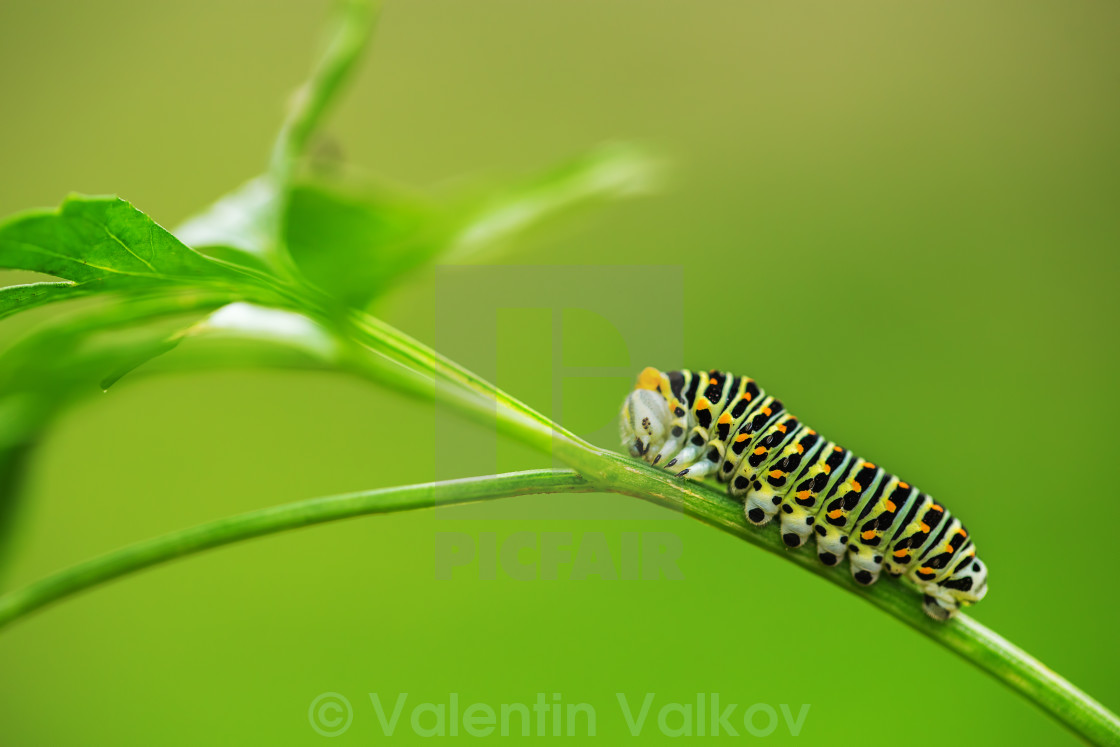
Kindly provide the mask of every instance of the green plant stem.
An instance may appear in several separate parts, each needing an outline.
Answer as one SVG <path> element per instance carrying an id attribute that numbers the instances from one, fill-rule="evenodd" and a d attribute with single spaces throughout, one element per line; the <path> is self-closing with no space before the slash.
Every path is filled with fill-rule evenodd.
<path id="1" fill-rule="evenodd" d="M 744 523 L 741 505 L 707 484 L 684 481 L 619 455 L 603 452 L 601 475 L 593 481 L 569 470 L 540 470 L 393 488 L 297 502 L 222 519 L 129 546 L 72 567 L 0 597 L 0 628 L 53 602 L 142 569 L 219 546 L 269 534 L 352 517 L 538 493 L 607 491 L 632 496 L 681 512 L 793 562 L 811 572 L 859 596 L 951 650 L 1040 706 L 1084 739 L 1099 745 L 1120 743 L 1120 722 L 1114 714 L 1030 655 L 963 613 L 947 623 L 938 623 L 922 613 L 916 594 L 901 583 L 888 579 L 870 587 L 858 586 L 845 569 L 823 567 L 808 549 L 788 550 L 773 526 L 759 530 Z"/>
<path id="2" fill-rule="evenodd" d="M 269 534 L 363 515 L 404 511 L 521 495 L 560 492 L 590 492 L 594 489 L 578 474 L 565 470 L 536 470 L 399 487 L 299 501 L 223 518 L 131 545 L 67 568 L 22 588 L 0 596 L 0 628 L 51 603 L 90 588 L 155 565 L 217 547 Z"/>
<path id="3" fill-rule="evenodd" d="M 868 588 L 856 583 L 847 568 L 823 566 L 808 545 L 793 551 L 784 545 L 774 524 L 761 529 L 750 526 L 744 521 L 742 505 L 708 484 L 680 480 L 665 472 L 609 452 L 600 452 L 603 463 L 601 476 L 590 482 L 602 489 L 633 496 L 679 511 L 790 561 L 862 598 L 954 652 L 1041 707 L 1079 736 L 1093 744 L 1120 745 L 1120 719 L 1105 707 L 1029 654 L 965 614 L 960 614 L 945 624 L 932 620 L 921 609 L 919 596 L 907 583 L 887 578 Z"/>
<path id="4" fill-rule="evenodd" d="M 297 160 L 305 150 L 311 137 L 353 72 L 370 38 L 377 16 L 378 4 L 367 0 L 343 0 L 339 5 L 338 16 L 327 46 L 310 77 L 295 93 L 287 116 L 274 144 L 270 165 L 270 174 L 276 183 L 283 186 L 289 183 Z"/>
<path id="5" fill-rule="evenodd" d="M 558 458 L 602 491 L 626 494 L 685 513 L 784 558 L 866 600 L 968 660 L 1043 708 L 1077 734 L 1095 744 L 1120 744 L 1120 718 L 1022 650 L 963 614 L 948 623 L 938 623 L 923 613 L 915 591 L 892 579 L 867 587 L 857 584 L 846 569 L 824 567 L 806 548 L 790 552 L 775 530 L 762 532 L 746 524 L 740 504 L 706 484 L 677 479 L 666 472 L 591 445 L 488 382 L 380 320 L 363 315 L 355 319 L 358 341 L 383 355 L 436 381 L 435 398 L 473 419 Z"/>
<path id="6" fill-rule="evenodd" d="M 288 113 L 274 142 L 264 183 L 275 191 L 275 197 L 260 217 L 270 239 L 266 252 L 273 267 L 285 282 L 303 284 L 304 279 L 289 253 L 283 238 L 284 230 L 283 223 L 288 204 L 290 188 L 297 173 L 300 160 L 330 108 L 354 72 L 373 32 L 378 16 L 379 4 L 370 0 L 340 0 L 335 24 L 326 47 L 307 81 L 294 93 Z"/>
<path id="7" fill-rule="evenodd" d="M 358 343 L 420 374 L 434 386 L 433 395 L 436 400 L 446 404 L 486 426 L 495 426 L 499 432 L 517 439 L 547 454 L 556 452 L 569 466 L 594 470 L 595 460 L 586 458 L 599 452 L 597 448 L 469 370 L 372 315 L 356 311 L 350 320 L 353 334 Z"/>

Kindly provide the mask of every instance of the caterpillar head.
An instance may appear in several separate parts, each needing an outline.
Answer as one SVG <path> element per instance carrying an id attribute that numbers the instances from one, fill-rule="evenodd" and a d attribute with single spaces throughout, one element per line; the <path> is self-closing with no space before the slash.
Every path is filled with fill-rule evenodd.
<path id="1" fill-rule="evenodd" d="M 659 389 L 660 373 L 651 368 L 643 371 L 636 388 L 627 398 L 622 409 L 620 424 L 620 434 L 622 443 L 629 451 L 632 456 L 646 458 L 657 452 L 667 439 L 671 426 L 671 416 L 668 403 Z"/>

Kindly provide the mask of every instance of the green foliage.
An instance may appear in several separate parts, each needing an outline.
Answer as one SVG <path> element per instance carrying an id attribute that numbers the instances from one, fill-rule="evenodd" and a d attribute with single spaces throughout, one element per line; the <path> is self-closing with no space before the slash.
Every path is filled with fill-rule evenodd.
<path id="1" fill-rule="evenodd" d="M 189 248 L 132 205 L 116 197 L 90 197 L 71 195 L 57 210 L 29 212 L 10 219 L 0 226 L 0 261 L 5 268 L 31 270 L 80 283 L 100 280 L 121 287 L 155 283 L 201 283 L 233 286 L 243 280 L 240 273 Z"/>
<path id="2" fill-rule="evenodd" d="M 432 372 L 407 368 L 391 336 L 369 332 L 381 323 L 362 311 L 411 272 L 449 254 L 467 262 L 574 203 L 641 192 L 646 171 L 641 153 L 619 148 L 578 160 L 516 186 L 436 195 L 386 186 L 379 180 L 314 174 L 304 154 L 359 57 L 375 20 L 372 6 L 360 1 L 343 5 L 336 30 L 309 80 L 300 88 L 274 145 L 268 169 L 185 222 L 175 236 L 133 205 L 116 197 L 69 196 L 57 209 L 28 211 L 0 223 L 0 268 L 35 271 L 56 280 L 0 289 L 0 318 L 53 303 L 59 307 L 55 316 L 0 352 L 0 533 L 9 531 L 18 482 L 36 442 L 55 417 L 78 399 L 106 389 L 130 372 L 246 366 L 316 367 L 361 374 L 409 392 L 431 395 Z"/>
<path id="3" fill-rule="evenodd" d="M 0 289 L 0 319 L 21 311 L 29 310 L 38 306 L 60 301 L 73 299 L 102 291 L 102 283 L 98 279 L 87 283 L 59 282 L 43 282 L 5 287 Z"/>
<path id="4" fill-rule="evenodd" d="M 446 244 L 448 236 L 447 222 L 432 202 L 387 190 L 367 189 L 364 194 L 351 194 L 335 185 L 302 183 L 291 188 L 282 228 L 285 243 L 294 263 L 305 277 L 343 306 L 364 308 L 410 271 L 433 260 Z"/>
<path id="5" fill-rule="evenodd" d="M 270 213 L 278 198 L 278 190 L 270 177 L 262 176 L 253 179 L 217 201 L 178 227 L 175 232 L 180 239 L 204 254 L 247 267 L 268 272 L 273 264 L 275 226 Z"/>

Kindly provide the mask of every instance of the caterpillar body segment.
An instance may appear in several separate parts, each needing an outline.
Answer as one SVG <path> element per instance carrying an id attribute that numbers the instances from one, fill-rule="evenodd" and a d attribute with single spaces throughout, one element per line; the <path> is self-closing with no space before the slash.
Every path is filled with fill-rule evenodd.
<path id="1" fill-rule="evenodd" d="M 620 430 L 623 444 L 632 455 L 687 479 L 713 477 L 726 484 L 729 494 L 743 502 L 747 521 L 762 526 L 778 517 L 783 543 L 797 549 L 815 537 L 818 560 L 827 565 L 837 565 L 847 556 L 853 578 L 864 586 L 875 583 L 883 573 L 907 577 L 923 594 L 923 609 L 934 619 L 947 620 L 962 606 L 981 600 L 987 591 L 987 569 L 978 556 L 967 529 L 941 505 L 915 487 L 821 436 L 787 411 L 781 401 L 765 393 L 754 380 L 719 371 L 661 371 L 647 367 L 623 406 Z"/>

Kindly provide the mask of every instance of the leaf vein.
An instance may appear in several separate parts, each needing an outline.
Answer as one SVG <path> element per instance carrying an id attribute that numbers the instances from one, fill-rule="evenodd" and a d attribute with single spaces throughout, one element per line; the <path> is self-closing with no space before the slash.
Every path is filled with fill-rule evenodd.
<path id="1" fill-rule="evenodd" d="M 99 228 L 130 255 L 148 267 L 154 274 L 159 274 L 155 267 L 148 261 L 139 255 L 120 238 L 110 230 L 108 226 L 103 223 L 89 219 L 83 216 L 75 216 L 80 220 L 92 226 Z M 150 234 L 151 224 L 149 224 L 149 238 Z"/>

